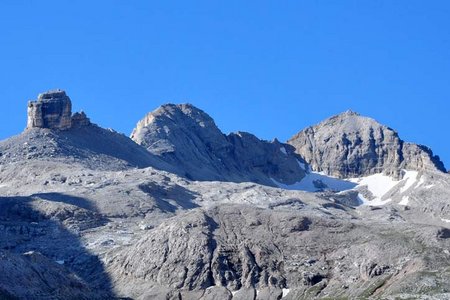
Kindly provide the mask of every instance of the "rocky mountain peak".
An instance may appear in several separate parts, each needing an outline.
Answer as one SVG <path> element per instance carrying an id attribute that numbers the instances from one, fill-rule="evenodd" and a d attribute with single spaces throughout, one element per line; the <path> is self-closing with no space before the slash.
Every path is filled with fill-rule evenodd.
<path id="1" fill-rule="evenodd" d="M 350 109 L 340 114 L 340 116 L 344 117 L 347 116 L 360 116 L 360 114 L 359 113 L 354 111 Z"/>
<path id="2" fill-rule="evenodd" d="M 221 134 L 219 130 L 211 117 L 200 109 L 190 104 L 164 104 L 154 111 L 149 113 L 141 120 L 137 124 L 131 135 L 131 138 L 140 144 L 145 144 L 145 135 L 149 128 L 147 127 L 153 124 L 156 129 L 161 129 L 170 124 L 171 126 L 178 127 L 178 126 L 190 128 L 196 128 L 206 134 L 214 133 L 218 139 Z"/>
<path id="3" fill-rule="evenodd" d="M 263 141 L 251 134 L 240 132 L 233 134 L 226 135 L 221 132 L 211 117 L 200 109 L 190 104 L 166 104 L 149 113 L 139 122 L 130 137 L 137 143 L 145 147 L 151 153 L 158 156 L 170 164 L 180 169 L 178 173 L 190 179 L 203 180 L 223 180 L 239 182 L 250 181 L 270 185 L 274 185 L 272 178 L 287 183 L 292 183 L 300 180 L 304 175 L 304 170 L 300 168 L 296 158 L 300 159 L 288 145 Z"/>
<path id="4" fill-rule="evenodd" d="M 370 131 L 370 128 L 374 128 L 396 132 L 391 129 L 383 125 L 377 121 L 369 117 L 363 116 L 358 113 L 351 110 L 347 110 L 347 111 L 331 117 L 321 122 L 319 125 L 321 128 L 328 127 L 332 127 L 340 132 L 345 133 L 350 133 L 358 131 Z M 311 126 L 310 128 L 315 128 L 315 126 Z"/>
<path id="5" fill-rule="evenodd" d="M 82 126 L 89 125 L 90 121 L 84 113 L 77 113 L 72 116 L 72 103 L 70 99 L 63 90 L 58 89 L 56 90 L 52 90 L 39 94 L 37 101 L 28 101 L 28 108 L 27 129 L 36 128 L 43 128 L 65 130 L 72 128 L 74 126 Z"/>
<path id="6" fill-rule="evenodd" d="M 329 175 L 345 178 L 364 176 L 379 173 L 383 173 L 397 177 L 401 176 L 401 169 L 423 170 L 427 169 L 444 171 L 444 167 L 438 156 L 434 156 L 429 148 L 402 141 L 396 131 L 382 124 L 371 118 L 365 117 L 350 111 L 332 117 L 314 126 L 309 127 L 301 131 L 287 142 L 295 147 L 297 153 L 304 158 L 314 171 L 324 172 Z"/>

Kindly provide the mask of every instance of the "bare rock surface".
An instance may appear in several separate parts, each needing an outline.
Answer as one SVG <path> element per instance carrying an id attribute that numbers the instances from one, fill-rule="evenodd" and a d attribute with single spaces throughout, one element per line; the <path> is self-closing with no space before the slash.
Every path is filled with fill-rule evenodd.
<path id="1" fill-rule="evenodd" d="M 437 170 L 445 172 L 444 166 L 437 156 L 433 155 L 432 151 L 427 147 L 402 141 L 396 132 L 390 128 L 381 124 L 370 118 L 361 116 L 354 112 L 348 111 L 325 120 L 317 125 L 302 130 L 288 141 L 296 150 L 299 155 L 311 166 L 312 170 L 343 178 L 357 177 L 379 173 L 383 173 L 399 177 L 401 169 L 416 170 Z"/>
<path id="2" fill-rule="evenodd" d="M 110 272 L 120 294 L 137 296 L 145 290 L 159 291 L 162 285 L 176 291 L 183 291 L 187 298 L 203 293 L 203 297 L 208 297 L 214 288 L 226 289 L 238 299 L 244 295 L 250 295 L 250 299 L 280 299 L 284 289 L 293 294 L 286 299 L 336 298 L 362 299 L 370 297 L 378 298 L 391 293 L 415 294 L 432 282 L 427 292 L 449 293 L 446 283 L 450 278 L 446 253 L 441 252 L 448 246 L 448 241 L 430 236 L 433 227 L 419 228 L 405 222 L 392 227 L 392 222 L 373 222 L 370 226 L 361 218 L 349 219 L 343 215 L 333 218 L 313 209 L 298 210 L 286 209 L 268 210 L 242 205 L 223 205 L 206 210 L 198 209 L 166 221 L 146 234 L 134 245 L 108 255 Z M 431 270 L 438 270 L 435 277 L 428 274 Z M 443 264 L 438 266 L 435 261 L 439 261 Z"/>
<path id="3" fill-rule="evenodd" d="M 152 155 L 142 147 L 136 144 L 127 137 L 114 131 L 105 129 L 93 124 L 86 125 L 88 126 L 75 127 L 62 131 L 57 131 L 45 128 L 34 128 L 27 130 L 20 134 L 4 141 L 0 141 L 0 160 L 2 164 L 15 163 L 24 163 L 28 161 L 42 160 L 43 161 L 57 161 L 76 164 L 81 164 L 90 169 L 112 169 L 117 170 L 129 168 L 144 167 L 152 166 L 163 169 L 169 170 L 173 168 L 158 158 Z"/>
<path id="4" fill-rule="evenodd" d="M 179 174 L 193 180 L 215 180 L 239 182 L 249 181 L 267 185 L 274 185 L 272 178 L 284 183 L 293 183 L 302 179 L 305 173 L 297 161 L 302 159 L 295 154 L 292 147 L 277 141 L 271 142 L 263 141 L 251 134 L 242 132 L 233 133 L 227 136 L 222 133 L 216 125 L 211 117 L 201 110 L 189 104 L 167 104 L 148 114 L 138 123 L 131 136 L 135 142 L 147 148 L 148 151 L 180 169 Z"/>
<path id="5" fill-rule="evenodd" d="M 99 291 L 94 291 L 89 285 L 75 274 L 69 271 L 63 266 L 49 259 L 40 253 L 31 251 L 20 255 L 5 251 L 0 250 L 0 299 L 86 299 L 105 299 L 112 296 Z"/>
<path id="6" fill-rule="evenodd" d="M 71 101 L 64 91 L 60 90 L 56 90 L 39 94 L 37 101 L 29 101 L 28 106 L 28 113 L 27 128 L 45 128 L 60 129 L 62 130 L 71 128 L 71 112 L 72 106 Z"/>
<path id="7" fill-rule="evenodd" d="M 343 177 L 384 172 L 397 179 L 380 176 L 356 179 L 362 182 L 355 190 L 356 183 L 342 185 L 344 189 L 322 189 L 312 192 L 269 187 L 271 179 L 288 184 L 303 178 L 307 166 L 292 146 L 276 142 L 264 142 L 245 132 L 224 136 L 204 113 L 190 106 L 166 106 L 150 115 L 133 137 L 149 138 L 145 149 L 125 136 L 92 124 L 84 113 L 72 114 L 70 128 L 29 128 L 22 134 L 0 142 L 0 299 L 7 299 L 247 299 L 450 299 L 450 175 L 443 173 L 427 148 L 403 142 L 389 129 L 351 113 L 346 118 L 356 118 L 350 125 L 341 117 L 333 120 L 334 127 L 348 134 L 348 155 L 340 156 L 330 148 L 330 143 L 320 143 L 328 155 L 305 157 L 312 168 Z M 307 171 L 317 186 L 342 181 Z M 377 204 L 359 202 L 360 195 L 373 196 L 381 186 L 385 188 Z M 342 161 L 353 160 L 360 162 L 351 168 Z M 405 178 L 398 180 L 397 168 L 407 168 L 399 173 Z M 332 157 L 339 159 L 336 164 L 329 163 Z M 366 128 L 370 146 L 366 146 Z M 202 181 L 190 180 L 196 175 Z M 375 138 L 370 139 L 370 127 Z"/>

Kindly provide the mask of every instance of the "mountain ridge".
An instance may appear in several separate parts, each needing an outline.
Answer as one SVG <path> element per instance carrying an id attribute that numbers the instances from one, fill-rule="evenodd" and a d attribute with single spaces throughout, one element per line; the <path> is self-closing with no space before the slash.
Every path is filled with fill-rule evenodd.
<path id="1" fill-rule="evenodd" d="M 150 151 L 123 135 L 87 122 L 87 115 L 69 114 L 67 101 L 47 101 L 48 106 L 40 105 L 29 116 L 37 121 L 21 134 L 0 143 L 0 287 L 0 297 L 50 299 L 201 299 L 253 300 L 366 299 L 413 299 L 424 296 L 428 299 L 448 299 L 450 275 L 450 175 L 435 168 L 420 168 L 416 171 L 404 171 L 401 165 L 393 165 L 394 172 L 400 168 L 402 178 L 380 174 L 369 175 L 378 167 L 389 169 L 391 160 L 369 160 L 374 157 L 348 157 L 371 161 L 354 170 L 360 177 L 342 180 L 315 171 L 301 157 L 293 145 L 264 141 L 249 133 L 241 132 L 224 135 L 207 114 L 189 106 L 172 106 L 149 117 L 143 138 L 148 138 Z M 347 154 L 367 143 L 356 124 L 349 124 L 342 130 L 350 141 L 354 133 L 362 142 L 347 144 Z M 202 181 L 189 179 L 183 171 L 186 165 L 194 176 L 201 166 L 206 170 Z M 398 144 L 379 143 L 381 156 L 386 155 L 384 147 L 397 149 Z M 411 157 L 421 158 L 425 150 L 411 148 Z M 395 142 L 400 139 L 391 130 L 383 128 Z M 325 130 L 339 137 L 339 130 Z M 210 180 L 212 176 L 219 176 L 220 181 Z M 421 161 L 409 161 L 420 167 Z M 293 165 L 298 173 L 289 173 Z M 297 183 L 312 189 L 298 188 Z M 349 118 L 356 117 L 354 113 L 348 113 Z M 324 150 L 335 142 L 329 141 Z M 322 158 L 325 163 L 330 156 Z"/>
<path id="2" fill-rule="evenodd" d="M 308 162 L 314 171 L 323 172 L 329 175 L 345 178 L 382 173 L 399 177 L 401 169 L 410 169 L 414 170 L 431 169 L 446 172 L 444 165 L 439 158 L 432 153 L 431 149 L 425 146 L 407 142 L 401 140 L 397 132 L 373 119 L 351 111 L 347 111 L 331 117 L 315 125 L 310 126 L 302 130 L 289 139 L 288 143 L 296 148 L 296 152 Z"/>
<path id="3" fill-rule="evenodd" d="M 226 135 L 222 133 L 210 116 L 201 110 L 190 104 L 166 104 L 147 114 L 137 125 L 130 137 L 137 143 L 145 147 L 153 154 L 158 156 L 170 164 L 178 165 L 185 171 L 188 178 L 198 180 L 210 180 L 251 181 L 268 185 L 273 185 L 270 177 L 275 177 L 283 182 L 292 183 L 304 177 L 304 171 L 296 160 L 303 160 L 294 154 L 289 145 L 280 143 L 276 140 L 272 142 L 264 141 L 249 133 L 239 132 Z"/>

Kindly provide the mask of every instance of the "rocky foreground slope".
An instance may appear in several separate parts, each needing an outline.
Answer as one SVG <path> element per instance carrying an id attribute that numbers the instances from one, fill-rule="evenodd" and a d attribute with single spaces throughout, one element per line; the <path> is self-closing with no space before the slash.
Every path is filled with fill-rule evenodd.
<path id="1" fill-rule="evenodd" d="M 67 109 L 52 109 L 68 102 L 56 100 L 63 94 L 59 91 L 43 94 L 28 117 L 52 121 L 36 122 L 20 135 L 0 142 L 0 299 L 307 299 L 449 299 L 450 292 L 450 178 L 425 150 L 407 159 L 404 144 L 384 127 L 352 114 L 339 115 L 335 130 L 326 122 L 325 129 L 345 134 L 352 144 L 347 144 L 346 155 L 336 154 L 329 143 L 322 142 L 323 133 L 318 128 L 308 147 L 261 141 L 255 138 L 224 136 L 203 112 L 189 105 L 168 105 L 153 113 L 133 134 L 134 139 L 142 138 L 141 146 L 124 136 L 78 119 L 87 120 L 86 116 L 67 114 Z M 370 128 L 380 126 L 386 138 L 370 138 Z M 200 166 L 199 181 L 189 179 L 195 175 L 195 166 L 182 157 L 193 159 Z M 312 144 L 318 157 L 300 156 Z M 61 114 L 70 115 L 70 126 L 60 126 Z M 312 171 L 317 170 L 348 178 L 338 179 Z M 336 156 L 346 167 L 329 163 Z M 251 147 L 237 146 L 248 143 L 247 139 L 254 140 Z M 400 155 L 397 165 L 391 150 Z M 347 167 L 361 159 L 354 170 Z M 216 164 L 218 157 L 227 163 Z M 258 152 L 260 157 L 250 160 Z"/>

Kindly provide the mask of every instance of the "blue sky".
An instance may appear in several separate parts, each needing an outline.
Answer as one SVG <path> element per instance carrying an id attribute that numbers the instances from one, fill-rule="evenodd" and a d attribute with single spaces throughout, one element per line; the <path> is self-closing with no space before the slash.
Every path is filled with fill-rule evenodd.
<path id="1" fill-rule="evenodd" d="M 111 127 L 128 135 L 138 120 L 148 112 L 167 102 L 189 102 L 208 112 L 224 132 L 241 130 L 251 132 L 262 138 L 286 140 L 298 131 L 332 115 L 351 109 L 372 117 L 398 131 L 403 139 L 430 146 L 450 166 L 449 108 L 450 92 L 450 1 L 379 0 L 375 1 L 322 1 L 137 1 L 2 0 L 0 4 L 0 63 L 1 139 L 22 132 L 26 122 L 26 101 L 35 98 L 39 92 L 55 88 L 66 89 L 76 110 L 83 109 L 93 121 L 104 127 Z"/>

